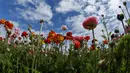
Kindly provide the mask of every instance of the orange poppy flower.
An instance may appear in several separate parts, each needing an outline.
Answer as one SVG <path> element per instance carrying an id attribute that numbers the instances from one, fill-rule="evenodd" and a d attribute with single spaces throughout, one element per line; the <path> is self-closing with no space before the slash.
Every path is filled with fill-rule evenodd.
<path id="1" fill-rule="evenodd" d="M 53 40 L 53 39 L 56 35 L 56 31 L 55 33 L 52 29 L 49 33 L 47 38 L 49 38 L 52 42 Z"/>
<path id="2" fill-rule="evenodd" d="M 62 42 L 63 40 L 64 42 L 64 36 L 60 34 L 57 34 L 57 39 Z"/>
<path id="3" fill-rule="evenodd" d="M 33 36 L 36 36 L 35 32 L 31 32 L 32 37 Z"/>
<path id="4" fill-rule="evenodd" d="M 47 44 L 50 44 L 51 42 L 49 38 L 48 38 L 43 41 Z"/>
<path id="5" fill-rule="evenodd" d="M 58 34 L 54 37 L 54 41 L 56 44 L 60 44 L 59 43 L 64 41 L 64 36 L 60 35 L 62 34 Z"/>
<path id="6" fill-rule="evenodd" d="M 8 21 L 5 22 L 5 27 L 11 29 L 15 26 L 14 25 Z"/>
<path id="7" fill-rule="evenodd" d="M 0 22 L 0 24 L 5 24 L 6 20 L 5 19 L 1 19 Z"/>

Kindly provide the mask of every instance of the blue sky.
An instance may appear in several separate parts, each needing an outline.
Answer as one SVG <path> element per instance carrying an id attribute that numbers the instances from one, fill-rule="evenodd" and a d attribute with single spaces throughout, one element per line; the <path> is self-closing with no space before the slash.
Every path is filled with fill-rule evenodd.
<path id="1" fill-rule="evenodd" d="M 73 35 L 90 35 L 91 37 L 91 31 L 86 30 L 82 27 L 82 23 L 85 19 L 86 18 L 90 16 L 95 16 L 98 18 L 99 22 L 99 23 L 96 29 L 95 30 L 96 37 L 98 37 L 102 34 L 100 30 L 104 29 L 102 24 L 100 22 L 100 18 L 101 14 L 104 14 L 106 19 L 107 24 L 109 31 L 113 31 L 115 28 L 119 28 L 122 32 L 122 26 L 119 21 L 116 20 L 116 15 L 117 13 L 121 13 L 121 11 L 118 7 L 120 4 L 123 8 L 122 2 L 127 0 L 5 0 L 0 0 L 0 19 L 5 18 L 5 19 L 11 21 L 13 24 L 14 22 L 15 27 L 19 27 L 22 31 L 27 30 L 27 24 L 31 24 L 34 31 L 38 32 L 40 28 L 39 20 L 42 19 L 45 21 L 43 29 L 43 32 L 47 34 L 52 28 L 54 30 L 59 33 L 61 32 L 60 26 L 65 25 L 69 28 L 68 29 L 67 31 L 71 31 L 75 34 Z M 5 30 L 1 27 L 0 29 L 1 33 L 1 35 L 3 35 L 5 34 L 1 31 Z M 129 4 L 128 5 L 129 7 Z"/>

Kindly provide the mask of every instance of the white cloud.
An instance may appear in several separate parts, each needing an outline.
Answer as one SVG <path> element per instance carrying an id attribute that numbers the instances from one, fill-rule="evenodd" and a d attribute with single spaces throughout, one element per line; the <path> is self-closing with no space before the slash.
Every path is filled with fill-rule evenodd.
<path id="1" fill-rule="evenodd" d="M 88 1 L 86 0 L 61 0 L 56 8 L 56 11 L 59 12 L 64 13 L 72 11 L 78 11 L 79 12 L 86 3 L 84 3 Z"/>
<path id="2" fill-rule="evenodd" d="M 90 31 L 85 30 L 82 26 L 82 24 L 86 17 L 91 16 L 95 16 L 100 20 L 100 17 L 103 13 L 105 16 L 105 17 L 109 31 L 113 31 L 116 28 L 120 28 L 122 32 L 123 29 L 122 26 L 118 20 L 116 20 L 116 14 L 120 12 L 118 8 L 119 5 L 122 5 L 121 2 L 126 0 L 60 0 L 60 1 L 56 7 L 55 10 L 58 12 L 62 13 L 66 13 L 71 11 L 75 11 L 80 13 L 81 14 L 74 16 L 70 17 L 69 16 L 66 20 L 67 25 L 73 29 L 70 30 L 74 32 L 74 35 L 88 35 L 86 34 L 92 35 Z M 54 24 L 50 21 L 53 15 L 52 11 L 50 6 L 43 1 L 41 0 L 16 0 L 18 1 L 17 4 L 21 5 L 28 8 L 24 9 L 17 8 L 17 10 L 19 11 L 20 17 L 21 15 L 24 19 L 31 20 L 38 20 L 42 18 L 47 21 L 48 21 L 48 23 L 52 25 Z M 103 24 L 100 23 L 101 21 L 100 22 L 99 20 L 99 24 L 95 30 L 96 37 L 98 37 L 102 35 L 101 30 L 104 29 Z M 34 7 L 28 6 L 28 3 L 30 3 L 35 6 Z"/>
<path id="3" fill-rule="evenodd" d="M 17 27 L 15 28 L 19 27 L 20 23 L 19 25 L 19 22 L 14 21 L 10 20 L 11 23 L 13 23 L 14 27 Z"/>
<path id="4" fill-rule="evenodd" d="M 20 5 L 24 7 L 25 8 L 21 8 L 23 9 L 17 7 L 16 9 L 18 13 L 18 15 L 22 18 L 26 19 L 27 20 L 36 21 L 42 19 L 43 19 L 48 22 L 51 23 L 52 23 L 51 20 L 53 16 L 52 10 L 51 9 L 51 5 L 50 7 L 47 3 L 46 4 L 44 0 L 17 0 L 16 3 L 18 5 Z"/>
<path id="5" fill-rule="evenodd" d="M 86 17 L 92 16 L 96 16 L 98 19 L 99 23 L 97 27 L 95 29 L 96 38 L 101 41 L 102 39 L 101 34 L 102 36 L 102 34 L 101 30 L 105 28 L 104 27 L 102 23 L 101 22 L 101 15 L 104 14 L 105 16 L 105 21 L 107 22 L 106 26 L 107 24 L 108 31 L 109 31 L 113 32 L 115 28 L 119 28 L 121 32 L 123 32 L 123 28 L 121 22 L 117 20 L 116 16 L 118 12 L 121 13 L 120 11 L 116 11 L 118 10 L 118 6 L 121 5 L 122 1 L 120 0 L 102 0 L 102 2 L 100 1 L 91 0 L 87 2 L 89 4 L 87 5 L 86 6 L 81 8 L 81 11 L 78 12 L 81 14 L 74 16 L 70 17 L 66 19 L 66 23 L 72 28 L 71 31 L 74 32 L 74 35 L 87 35 L 87 34 L 91 36 L 92 36 L 92 32 L 84 29 L 82 25 L 82 24 Z M 60 6 L 61 8 L 62 10 L 62 6 Z M 62 0 L 63 3 L 64 0 Z M 72 9 L 69 10 L 72 11 Z M 65 11 L 68 12 L 70 11 Z M 74 0 L 70 0 L 72 1 Z M 94 2 L 91 2 L 92 1 Z M 62 14 L 62 11 L 61 12 Z"/>
<path id="6" fill-rule="evenodd" d="M 49 32 L 49 30 L 45 30 L 40 33 L 43 34 L 44 37 L 48 37 L 47 36 Z M 40 32 L 41 31 L 37 31 L 33 29 L 32 28 L 32 32 L 35 32 L 35 34 L 39 34 Z"/>
<path id="7" fill-rule="evenodd" d="M 119 4 L 120 6 L 120 1 L 122 0 L 110 0 L 109 4 L 110 2 L 110 7 L 113 9 L 118 9 Z"/>
<path id="8" fill-rule="evenodd" d="M 92 31 L 87 30 L 83 28 L 82 24 L 85 19 L 84 15 L 80 15 L 72 17 L 71 17 L 66 20 L 67 24 L 68 22 L 68 25 L 72 25 L 69 27 L 72 27 L 72 30 L 70 31 L 74 32 L 74 36 L 81 35 L 86 36 L 84 35 L 88 35 L 92 36 Z M 100 38 L 99 38 L 101 35 L 102 34 L 101 31 L 103 28 L 102 29 L 103 25 L 101 24 L 99 24 L 95 30 L 95 34 L 97 38 L 98 37 L 98 39 L 102 39 Z M 91 38 L 92 38 L 92 37 L 91 36 Z"/>
<path id="9" fill-rule="evenodd" d="M 82 27 L 82 22 L 83 22 L 85 18 L 84 15 L 76 15 L 78 16 L 70 17 L 65 21 L 67 22 L 69 27 L 72 27 L 72 31 L 78 33 L 87 31 Z"/>
<path id="10" fill-rule="evenodd" d="M 97 7 L 101 6 L 98 3 L 100 3 L 100 4 L 102 3 L 102 4 L 108 4 L 109 0 L 101 0 L 101 1 L 100 0 L 61 0 L 58 5 L 55 9 L 57 12 L 60 12 L 60 13 L 66 13 L 72 11 L 80 12 L 81 13 L 82 11 L 84 11 L 84 10 L 88 12 L 90 11 L 90 12 L 94 12 L 97 9 Z M 96 4 L 98 4 L 98 6 Z M 97 7 L 96 7 L 97 6 Z"/>
<path id="11" fill-rule="evenodd" d="M 5 37 L 6 32 L 4 26 L 0 25 L 0 37 Z"/>
<path id="12" fill-rule="evenodd" d="M 90 5 L 86 7 L 84 11 L 90 13 L 95 13 L 97 10 L 96 6 Z"/>
<path id="13" fill-rule="evenodd" d="M 16 3 L 19 4 L 20 4 L 25 6 L 27 4 L 25 3 L 31 2 L 32 4 L 32 0 L 16 0 Z"/>

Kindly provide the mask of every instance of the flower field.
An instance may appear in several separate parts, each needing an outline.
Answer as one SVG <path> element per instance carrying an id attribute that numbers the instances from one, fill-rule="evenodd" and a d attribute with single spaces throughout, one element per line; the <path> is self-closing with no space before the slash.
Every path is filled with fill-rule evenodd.
<path id="1" fill-rule="evenodd" d="M 94 29 L 98 26 L 99 22 L 98 23 L 97 17 L 91 16 L 86 18 L 82 24 L 83 28 L 92 32 L 92 38 L 88 35 L 84 36 L 73 36 L 73 33 L 69 31 L 64 34 L 60 34 L 54 31 L 55 30 L 50 30 L 50 32 L 46 36 L 41 34 L 44 24 L 44 20 L 40 20 L 39 22 L 41 26 L 38 33 L 31 31 L 33 30 L 31 25 L 28 25 L 28 31 L 23 31 L 22 34 L 19 28 L 14 28 L 14 26 L 12 23 L 5 19 L 0 19 L 0 26 L 4 27 L 6 31 L 6 37 L 0 37 L 0 73 L 130 73 L 130 23 L 130 19 L 127 20 L 127 25 L 124 24 L 125 17 L 125 13 L 121 14 L 117 14 L 117 20 L 119 20 L 122 24 L 123 29 L 124 32 L 122 33 L 117 29 L 114 31 L 109 32 L 106 25 L 104 15 L 101 15 L 102 21 L 101 19 L 103 26 L 104 24 L 104 30 L 102 30 L 103 35 L 100 36 L 103 38 L 102 43 L 99 44 L 98 37 L 95 37 L 95 34 Z M 63 25 L 61 27 L 62 31 L 68 30 L 67 26 Z M 125 1 L 123 4 L 126 8 L 127 10 L 127 4 Z M 118 7 L 122 9 L 121 5 Z M 128 15 L 129 15 L 128 9 L 127 11 Z M 89 45 L 89 42 L 91 42 L 91 45 Z"/>

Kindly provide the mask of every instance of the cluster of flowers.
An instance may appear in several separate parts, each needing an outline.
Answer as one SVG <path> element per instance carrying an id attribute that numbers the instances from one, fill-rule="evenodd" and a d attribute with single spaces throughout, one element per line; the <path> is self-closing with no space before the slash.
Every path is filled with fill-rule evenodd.
<path id="1" fill-rule="evenodd" d="M 118 14 L 117 17 L 118 20 L 121 21 L 124 29 L 125 34 L 126 33 L 130 33 L 130 19 L 126 17 L 128 16 L 125 14 L 125 12 L 121 6 L 118 7 L 122 10 L 122 14 Z M 130 17 L 130 14 L 128 10 L 127 4 L 128 3 L 124 1 L 123 4 L 126 9 L 126 11 L 129 17 Z M 126 21 L 126 23 L 129 25 L 124 25 L 124 22 L 123 21 L 125 17 Z"/>
<path id="2" fill-rule="evenodd" d="M 12 30 L 14 26 L 11 22 L 4 20 L 6 19 L 1 19 L 0 22 L 0 24 L 4 25 L 5 28 L 9 36 L 11 34 L 11 30 Z"/>
<path id="3" fill-rule="evenodd" d="M 35 32 L 32 32 L 30 27 L 28 28 L 29 32 L 25 31 L 22 32 L 21 37 L 20 34 L 20 29 L 16 28 L 14 29 L 14 33 L 11 34 L 11 30 L 9 34 L 8 28 L 9 29 L 13 30 L 11 29 L 13 29 L 13 24 L 9 22 L 4 19 L 1 19 L 0 22 L 0 24 L 4 24 L 7 32 L 8 34 L 8 41 L 9 45 L 11 43 L 18 45 L 16 44 L 24 43 L 24 44 L 28 42 L 28 44 L 30 43 L 37 42 L 35 43 L 39 42 L 42 44 L 49 44 L 53 43 L 56 44 L 60 44 L 64 43 L 65 40 L 69 40 L 73 42 L 75 48 L 77 49 L 81 48 L 81 46 L 85 40 L 86 42 L 84 43 L 86 43 L 90 40 L 90 36 L 74 36 L 73 37 L 72 32 L 67 32 L 65 36 L 61 34 L 56 33 L 55 31 L 51 30 L 48 35 L 47 38 L 43 37 L 43 35 L 40 35 L 41 39 L 40 37 L 40 41 L 39 41 L 38 37 L 39 39 L 39 35 L 35 34 Z M 95 38 L 94 34 L 94 28 L 96 28 L 97 24 L 98 24 L 97 19 L 96 17 L 91 17 L 87 18 L 83 23 L 83 26 L 85 29 L 92 30 L 93 32 L 92 31 L 93 37 L 92 44 L 90 48 L 90 49 L 95 50 L 96 46 L 95 41 L 98 41 Z M 62 30 L 67 30 L 67 26 L 63 25 L 61 27 Z M 103 44 L 108 44 L 109 41 L 106 38 L 103 42 Z M 1 36 L 0 39 L 0 40 L 4 40 Z M 41 24 L 44 21 L 40 21 Z"/>
<path id="4" fill-rule="evenodd" d="M 13 40 L 13 43 L 16 38 L 19 39 L 16 42 L 18 43 L 19 40 L 22 42 L 24 43 L 28 41 L 26 40 L 29 39 L 31 43 L 32 42 L 39 42 L 37 43 L 42 42 L 44 45 L 44 43 L 47 44 L 55 43 L 56 44 L 60 44 L 64 42 L 65 40 L 69 40 L 72 41 L 76 49 L 77 48 L 81 48 L 81 44 L 83 41 L 84 40 L 88 41 L 91 38 L 88 36 L 74 36 L 73 37 L 72 32 L 67 32 L 65 36 L 61 34 L 56 33 L 55 31 L 51 30 L 48 35 L 47 38 L 43 37 L 43 35 L 38 34 L 40 35 L 38 35 L 31 31 L 31 26 L 29 26 L 28 30 L 30 31 L 28 32 L 26 31 L 22 32 L 21 37 L 20 34 L 20 29 L 15 29 L 15 32 L 13 33 L 11 32 L 13 28 L 13 24 L 8 21 L 4 20 L 6 19 L 1 19 L 0 22 L 0 24 L 4 25 L 4 26 L 6 30 L 8 35 L 7 38 L 10 38 L 12 43 Z M 83 27 L 87 30 L 92 30 L 93 37 L 92 42 L 91 49 L 95 50 L 94 49 L 96 48 L 96 44 L 94 43 L 98 40 L 95 39 L 95 35 L 94 30 L 98 24 L 98 21 L 96 17 L 90 16 L 92 17 L 89 17 L 86 19 L 85 20 L 82 25 L 83 25 Z M 112 41 L 114 37 L 115 40 L 115 38 L 117 39 L 121 37 L 123 36 L 118 34 L 119 32 L 120 31 L 116 30 L 115 31 L 116 34 L 112 34 L 112 35 L 108 32 L 107 27 L 104 20 L 105 20 L 104 18 L 104 14 L 103 16 L 102 14 L 103 22 L 107 35 L 103 41 L 103 44 L 108 44 L 110 41 L 110 35 L 111 35 L 111 37 Z M 130 27 L 129 23 L 130 19 L 128 19 L 128 25 L 126 25 L 126 28 L 123 21 L 124 17 L 124 13 L 122 14 L 118 14 L 117 17 L 118 20 L 121 21 L 124 29 L 124 34 L 130 33 L 129 32 Z M 61 27 L 62 30 L 66 30 L 68 29 L 67 26 L 63 25 Z M 123 3 L 127 10 L 127 5 L 126 7 L 127 3 L 125 2 Z M 40 20 L 40 22 L 43 26 L 44 21 L 42 20 Z M 124 12 L 122 8 L 121 7 L 120 5 L 119 8 L 121 8 L 123 12 Z M 4 38 L 0 37 L 0 41 L 1 40 Z M 40 31 L 41 32 L 42 30 L 42 25 Z M 128 9 L 127 11 L 128 15 L 129 15 Z M 22 39 L 24 40 L 21 40 Z"/>
<path id="5" fill-rule="evenodd" d="M 80 62 L 76 61 L 76 63 L 80 63 L 82 67 L 84 63 L 85 64 L 91 68 L 92 66 L 92 71 L 94 66 L 95 68 L 94 72 L 97 72 L 97 61 L 99 61 L 99 66 L 106 70 L 105 67 L 105 66 L 110 68 L 109 71 L 113 67 L 115 68 L 112 70 L 116 69 L 115 67 L 118 67 L 122 62 L 119 61 L 123 60 L 121 61 L 126 60 L 126 58 L 125 55 L 130 56 L 129 55 L 129 42 L 126 42 L 129 41 L 130 40 L 125 39 L 126 41 L 121 41 L 121 43 L 118 43 L 120 38 L 125 35 L 126 35 L 126 37 L 123 37 L 123 38 L 127 38 L 127 35 L 130 33 L 130 15 L 128 11 L 127 4 L 126 2 L 123 3 L 126 9 L 129 16 L 129 19 L 126 17 L 124 12 L 121 6 L 118 7 L 122 9 L 123 14 L 119 14 L 117 15 L 117 19 L 122 22 L 122 25 L 124 29 L 124 33 L 119 33 L 121 32 L 117 29 L 115 29 L 114 33 L 108 31 L 107 26 L 105 20 L 105 16 L 103 15 L 101 15 L 105 31 L 105 33 L 102 29 L 103 35 L 101 35 L 104 39 L 100 45 L 98 46 L 96 37 L 95 36 L 94 30 L 98 24 L 98 21 L 96 17 L 92 16 L 85 19 L 82 25 L 84 29 L 93 31 L 92 32 L 92 42 L 90 47 L 88 47 L 88 41 L 90 40 L 90 36 L 73 36 L 73 33 L 69 31 L 64 34 L 66 35 L 57 33 L 53 30 L 51 30 L 45 38 L 43 34 L 41 34 L 42 28 L 44 21 L 42 20 L 40 20 L 41 28 L 39 34 L 34 33 L 32 30 L 31 24 L 30 26 L 29 24 L 28 31 L 24 31 L 21 33 L 19 32 L 21 32 L 19 28 L 14 28 L 14 25 L 10 22 L 4 19 L 1 19 L 0 21 L 0 25 L 2 25 L 4 26 L 7 33 L 6 38 L 0 37 L 0 43 L 2 40 L 2 44 L 4 40 L 5 46 L 7 42 L 10 45 L 14 45 L 14 48 L 18 46 L 18 47 L 22 45 L 24 47 L 30 47 L 26 49 L 23 50 L 27 50 L 29 54 L 33 55 L 32 60 L 32 71 L 34 66 L 35 68 L 34 62 L 35 64 L 35 59 L 41 59 L 41 53 L 40 56 L 36 54 L 40 51 L 40 52 L 46 54 L 46 52 L 49 58 L 50 56 L 50 61 L 53 57 L 52 56 L 53 53 L 54 59 L 59 56 L 60 57 L 64 56 L 64 59 L 66 57 L 68 63 L 70 60 L 70 63 L 73 61 L 75 65 L 75 60 L 76 59 L 69 59 L 74 57 Z M 70 42 L 68 52 L 69 56 L 65 55 L 66 56 L 60 54 L 59 51 L 61 49 L 62 52 L 63 45 L 67 45 L 65 43 L 69 42 L 68 41 Z M 62 24 L 61 29 L 64 31 L 68 29 L 67 26 L 63 25 Z M 128 64 L 124 62 L 122 66 L 124 66 L 124 64 L 128 65 L 129 63 L 128 58 L 127 60 Z M 127 25 L 124 24 L 124 17 L 126 20 Z M 48 46 L 44 48 L 46 49 L 44 51 L 43 49 L 43 45 Z M 120 62 L 121 63 L 117 63 L 117 65 L 115 66 L 114 65 L 116 62 Z M 41 64 L 47 64 L 45 63 L 49 61 L 43 61 L 46 62 Z M 94 52 L 89 52 L 91 49 Z M 76 67 L 76 69 L 79 65 L 77 64 Z M 51 48 L 48 49 L 48 47 L 50 47 L 51 44 Z M 36 58 L 36 56 L 39 56 L 39 58 Z M 128 47 L 121 46 L 124 45 Z M 99 49 L 98 51 L 95 49 Z M 126 54 L 124 55 L 120 55 L 122 54 Z M 49 59 L 44 58 L 47 60 Z M 64 60 L 63 62 L 65 62 L 65 60 L 63 59 Z M 61 62 L 62 61 L 59 61 L 57 62 Z M 119 51 L 119 55 L 118 52 L 117 51 Z M 22 61 L 24 61 L 23 58 Z M 41 62 L 41 61 L 42 60 L 38 61 Z M 109 66 L 106 65 L 110 64 L 109 65 Z M 110 72 L 109 72 L 107 73 L 112 73 Z M 123 73 L 128 73 L 126 72 L 125 72 Z M 129 34 L 128 36 L 129 39 Z M 57 50 L 58 47 L 58 52 Z M 90 54 L 89 56 L 88 53 Z M 87 56 L 84 55 L 86 55 L 87 53 Z M 78 59 L 83 59 L 81 60 Z M 97 59 L 102 59 L 100 60 Z M 81 63 L 84 62 L 83 64 Z M 112 64 L 110 63 L 113 63 L 113 65 Z M 127 51 L 126 49 L 127 47 Z M 29 52 L 28 50 L 29 48 Z M 42 59 L 44 59 L 43 57 Z M 89 63 L 90 61 L 90 65 Z M 60 64 L 62 63 L 58 63 Z M 84 66 L 83 68 L 85 68 Z M 126 68 L 128 68 L 127 66 Z M 109 49 L 106 49 L 107 48 Z M 73 50 L 74 49 L 76 50 Z M 119 59 L 118 57 L 119 56 Z M 11 58 L 12 60 L 12 57 Z M 29 58 L 30 60 L 30 57 Z M 86 57 L 88 58 L 85 58 Z M 13 63 L 14 65 L 14 62 Z M 119 69 L 120 71 L 120 68 Z M 118 72 L 118 69 L 117 70 Z"/>
<path id="6" fill-rule="evenodd" d="M 7 38 L 8 40 L 8 44 L 13 44 L 17 45 L 19 44 L 23 44 L 28 43 L 26 44 L 31 44 L 35 42 L 37 43 L 40 42 L 40 44 L 49 44 L 53 43 L 58 45 L 59 44 L 65 43 L 64 42 L 65 40 L 69 40 L 73 42 L 75 48 L 77 49 L 81 47 L 81 42 L 85 40 L 86 41 L 88 41 L 90 38 L 90 36 L 74 36 L 73 37 L 72 32 L 67 32 L 65 36 L 61 34 L 59 34 L 52 30 L 49 32 L 47 38 L 43 37 L 43 35 L 40 35 L 40 40 L 38 39 L 39 37 L 39 35 L 34 32 L 32 32 L 30 27 L 29 26 L 28 31 L 23 31 L 20 36 L 20 30 L 19 28 L 15 28 L 14 31 L 15 32 L 12 32 L 13 26 L 13 24 L 8 21 L 4 20 L 6 19 L 1 19 L 0 22 L 1 25 L 2 23 L 5 27 L 8 35 Z M 67 30 L 67 26 L 63 25 L 61 27 L 62 30 Z M 0 37 L 1 42 L 3 40 L 4 42 L 5 38 L 1 37 Z M 40 23 L 42 23 L 41 20 Z"/>
<path id="7" fill-rule="evenodd" d="M 65 36 L 64 36 L 60 34 L 58 34 L 52 30 L 49 32 L 49 34 L 46 40 L 45 39 L 45 43 L 49 43 L 48 44 L 52 42 L 56 43 L 57 44 L 61 43 L 65 40 L 68 40 L 73 41 L 75 48 L 78 48 L 76 49 L 80 48 L 80 44 L 81 45 L 80 43 L 84 40 L 87 41 L 91 38 L 88 36 L 83 37 L 85 36 L 74 36 L 73 37 L 72 32 L 67 32 Z"/>

